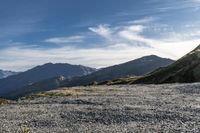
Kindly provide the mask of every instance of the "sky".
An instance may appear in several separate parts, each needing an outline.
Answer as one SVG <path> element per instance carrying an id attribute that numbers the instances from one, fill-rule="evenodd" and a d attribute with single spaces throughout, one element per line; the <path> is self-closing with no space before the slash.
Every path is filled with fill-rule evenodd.
<path id="1" fill-rule="evenodd" d="M 177 60 L 200 44 L 200 0 L 125 0 L 15 0 L 0 0 L 0 69 L 18 71 L 24 71 L 33 67 L 50 62 L 55 63 L 62 63 L 79 64 L 91 67 L 100 68 L 129 61 L 144 56 L 153 54 L 158 56 Z"/>

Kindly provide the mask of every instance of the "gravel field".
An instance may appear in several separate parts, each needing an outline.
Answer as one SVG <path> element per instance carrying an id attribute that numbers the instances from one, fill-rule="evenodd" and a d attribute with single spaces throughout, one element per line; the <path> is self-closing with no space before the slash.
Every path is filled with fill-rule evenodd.
<path id="1" fill-rule="evenodd" d="M 179 132 L 200 132 L 200 84 L 174 84 L 170 85 L 136 85 L 114 86 L 96 86 L 86 87 L 64 88 L 57 90 L 39 94 L 13 102 L 8 104 L 0 105 L 0 133 L 122 133 L 130 133 L 134 132 L 138 133 L 159 132 L 167 132 L 172 133 Z"/>

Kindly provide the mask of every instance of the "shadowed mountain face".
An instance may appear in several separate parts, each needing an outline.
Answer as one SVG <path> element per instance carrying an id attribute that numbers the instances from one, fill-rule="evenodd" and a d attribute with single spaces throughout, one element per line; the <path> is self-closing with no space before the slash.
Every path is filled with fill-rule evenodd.
<path id="1" fill-rule="evenodd" d="M 57 77 L 51 78 L 37 82 L 30 85 L 28 85 L 13 91 L 10 93 L 8 93 L 1 97 L 8 99 L 17 99 L 24 96 L 35 93 L 40 92 L 47 91 L 58 88 L 61 84 L 63 80 L 66 80 L 66 78 L 62 76 Z"/>
<path id="2" fill-rule="evenodd" d="M 146 76 L 139 79 L 133 82 L 134 83 L 156 84 L 169 83 L 185 83 L 200 82 L 200 46 L 198 46 L 198 47 L 171 65 L 167 67 L 158 69 L 155 71 Z"/>
<path id="3" fill-rule="evenodd" d="M 101 82 L 103 81 L 116 79 L 129 76 L 140 76 L 148 73 L 160 67 L 166 66 L 171 64 L 175 62 L 174 61 L 170 59 L 163 58 L 153 55 L 149 55 L 151 56 L 147 56 L 128 62 L 123 64 L 117 65 L 102 69 L 89 75 L 83 77 L 75 78 L 74 78 L 70 81 L 66 81 L 63 86 L 72 86 L 87 85 L 95 81 L 97 82 Z"/>
<path id="4" fill-rule="evenodd" d="M 80 65 L 61 64 L 55 64 L 50 63 L 40 66 L 38 66 L 32 69 L 25 72 L 21 73 L 17 75 L 11 76 L 7 78 L 3 79 L 0 80 L 0 97 L 3 97 L 5 93 L 6 94 L 8 94 L 10 92 L 16 91 L 19 89 L 24 87 L 25 86 L 33 84 L 37 82 L 51 78 L 60 76 L 64 76 L 66 78 L 70 78 L 78 76 L 82 76 L 87 75 L 97 70 L 92 68 L 82 66 Z"/>
<path id="5" fill-rule="evenodd" d="M 18 74 L 17 72 L 8 71 L 0 70 L 0 79 L 6 78 L 10 76 Z"/>

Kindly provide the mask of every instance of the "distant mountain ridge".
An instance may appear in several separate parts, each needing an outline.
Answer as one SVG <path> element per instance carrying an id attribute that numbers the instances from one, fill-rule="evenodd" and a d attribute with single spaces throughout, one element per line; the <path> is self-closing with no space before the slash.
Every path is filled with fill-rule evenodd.
<path id="1" fill-rule="evenodd" d="M 132 83 L 149 84 L 154 84 L 173 83 L 187 83 L 200 82 L 200 44 L 199 46 L 177 61 L 167 67 L 162 68 L 155 71 L 143 77 L 142 77 Z"/>
<path id="2" fill-rule="evenodd" d="M 160 67 L 166 66 L 171 64 L 175 62 L 174 61 L 170 59 L 162 58 L 155 55 L 151 55 L 149 56 L 145 56 L 141 58 L 121 64 L 105 68 L 91 74 L 83 77 L 73 78 L 73 79 L 69 81 L 67 79 L 66 83 L 63 83 L 63 86 L 76 86 L 87 85 L 93 82 L 102 82 L 108 80 L 112 80 L 124 77 L 131 76 L 140 76 L 148 73 Z"/>
<path id="3" fill-rule="evenodd" d="M 0 70 L 0 79 L 6 78 L 10 76 L 18 74 L 20 72 L 16 72 L 10 71 Z"/>
<path id="4" fill-rule="evenodd" d="M 52 70 L 46 68 L 45 66 L 50 66 L 53 64 L 48 64 L 41 66 L 39 66 L 31 70 L 32 72 L 34 69 L 34 73 L 31 74 L 33 78 L 35 74 L 36 73 L 40 73 L 36 75 L 40 77 L 40 80 L 37 82 L 26 82 L 26 85 L 19 87 L 16 89 L 9 91 L 11 92 L 4 93 L 3 98 L 17 98 L 33 93 L 37 92 L 50 90 L 55 89 L 59 87 L 67 87 L 78 86 L 87 85 L 93 82 L 100 82 L 108 80 L 111 80 L 123 77 L 132 76 L 140 76 L 150 72 L 160 67 L 166 66 L 172 64 L 174 61 L 170 59 L 163 58 L 153 55 L 149 55 L 151 56 L 146 56 L 132 61 L 117 65 L 97 70 L 93 69 L 86 67 L 87 68 L 81 66 L 79 69 L 82 68 L 82 76 L 77 76 L 77 75 L 71 78 L 68 77 L 62 73 L 58 74 L 63 76 L 55 76 L 52 78 L 47 79 L 41 78 L 43 76 L 49 73 L 51 73 Z M 41 70 L 41 68 L 45 68 L 46 73 L 42 73 L 37 70 Z M 61 68 L 54 67 L 55 70 L 59 70 Z M 25 74 L 30 73 L 28 70 L 23 76 L 25 76 Z M 1 82 L 5 83 L 0 80 L 0 89 L 1 87 Z M 13 82 L 10 80 L 6 83 Z M 88 71 L 89 70 L 87 69 L 92 70 L 92 72 Z M 31 75 L 29 74 L 28 74 L 29 77 Z M 85 75 L 85 73 L 87 74 L 89 75 Z M 20 77 L 16 77 L 19 78 L 20 80 Z"/>
<path id="5" fill-rule="evenodd" d="M 66 78 L 71 78 L 75 77 L 82 76 L 89 74 L 96 71 L 96 69 L 83 66 L 79 65 L 61 64 L 62 63 L 58 64 L 46 63 L 48 64 L 41 65 L 22 73 L 12 76 L 0 80 L 0 97 L 2 97 L 5 95 L 3 94 L 8 94 L 10 92 L 16 91 L 19 89 L 25 87 L 23 86 L 31 85 L 37 82 L 55 77 L 62 76 Z"/>

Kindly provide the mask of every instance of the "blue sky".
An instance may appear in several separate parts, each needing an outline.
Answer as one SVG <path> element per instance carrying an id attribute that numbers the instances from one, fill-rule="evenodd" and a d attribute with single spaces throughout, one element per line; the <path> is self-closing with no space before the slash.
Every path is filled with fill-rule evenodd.
<path id="1" fill-rule="evenodd" d="M 15 1 L 11 0 L 0 0 L 0 69 L 23 71 L 48 62 L 59 63 L 64 63 L 79 64 L 99 68 L 121 63 L 141 57 L 146 55 L 155 54 L 159 56 L 175 59 L 179 58 L 200 44 L 200 0 L 140 0 L 142 1 L 134 0 L 68 0 L 19 0 Z"/>

